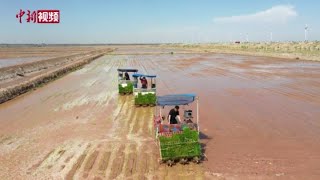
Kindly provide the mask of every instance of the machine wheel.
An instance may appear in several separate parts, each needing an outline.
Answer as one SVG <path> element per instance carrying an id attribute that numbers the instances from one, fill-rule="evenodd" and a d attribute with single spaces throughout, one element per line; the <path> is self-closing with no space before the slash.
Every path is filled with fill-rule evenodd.
<path id="1" fill-rule="evenodd" d="M 179 162 L 184 165 L 188 163 L 188 159 L 182 158 L 181 158 Z"/>
<path id="2" fill-rule="evenodd" d="M 199 164 L 200 162 L 200 161 L 199 157 L 194 157 L 192 160 L 193 162 Z"/>
<path id="3" fill-rule="evenodd" d="M 174 161 L 170 160 L 169 160 L 165 163 L 169 166 L 172 167 L 174 163 Z"/>

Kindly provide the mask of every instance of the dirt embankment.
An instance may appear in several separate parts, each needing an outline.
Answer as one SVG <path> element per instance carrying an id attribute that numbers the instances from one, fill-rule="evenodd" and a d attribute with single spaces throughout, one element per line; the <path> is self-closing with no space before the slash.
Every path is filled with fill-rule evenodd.
<path id="1" fill-rule="evenodd" d="M 236 54 L 241 55 L 260 56 L 280 58 L 291 59 L 299 59 L 316 61 L 320 61 L 320 42 L 281 42 L 257 43 L 245 42 L 240 44 L 232 43 L 223 43 L 201 44 L 184 44 L 162 45 L 164 46 L 168 46 L 172 48 L 176 48 L 180 49 L 189 50 L 199 53 L 215 53 Z"/>
<path id="2" fill-rule="evenodd" d="M 86 64 L 89 63 L 97 58 L 102 56 L 107 53 L 113 51 L 110 49 L 104 49 L 95 51 L 62 57 L 54 58 L 46 60 L 28 63 L 9 67 L 1 68 L 0 71 L 0 103 L 5 102 L 17 96 L 27 92 L 32 89 L 59 77 L 71 71 L 81 67 Z"/>
<path id="3" fill-rule="evenodd" d="M 44 58 L 53 57 L 60 57 L 79 54 L 80 53 L 87 53 L 91 51 L 100 50 L 106 49 L 106 46 L 102 46 L 78 45 L 46 45 L 42 46 L 32 45 L 0 45 L 0 59 L 24 58 L 41 57 L 46 57 Z"/>

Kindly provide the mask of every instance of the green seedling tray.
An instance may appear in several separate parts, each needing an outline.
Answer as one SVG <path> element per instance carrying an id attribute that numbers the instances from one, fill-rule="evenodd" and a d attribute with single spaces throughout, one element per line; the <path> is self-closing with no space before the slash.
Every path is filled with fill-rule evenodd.
<path id="1" fill-rule="evenodd" d="M 199 141 L 199 135 L 197 131 L 191 130 L 189 128 L 185 128 L 181 134 L 174 134 L 170 137 L 164 136 L 160 136 L 159 139 L 160 143 L 161 155 L 162 160 L 176 160 L 181 158 L 185 158 L 200 157 L 201 155 L 201 147 Z"/>
<path id="2" fill-rule="evenodd" d="M 156 94 L 151 93 L 143 95 L 141 94 L 143 93 L 137 93 L 139 94 L 135 96 L 135 104 L 138 105 L 155 105 L 156 103 Z"/>
<path id="3" fill-rule="evenodd" d="M 132 93 L 133 91 L 133 83 L 132 82 L 128 82 L 126 87 L 122 87 L 121 84 L 118 85 L 119 93 Z"/>

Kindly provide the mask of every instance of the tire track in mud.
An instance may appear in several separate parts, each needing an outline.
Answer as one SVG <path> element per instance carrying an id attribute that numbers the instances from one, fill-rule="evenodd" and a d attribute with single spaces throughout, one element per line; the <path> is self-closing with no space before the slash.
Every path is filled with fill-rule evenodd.
<path id="1" fill-rule="evenodd" d="M 282 95 L 287 97 L 296 99 L 301 101 L 305 101 L 307 102 L 312 101 L 316 103 L 318 103 L 320 102 L 320 98 L 318 98 L 318 96 L 316 92 L 309 92 L 306 90 L 300 89 L 302 90 L 293 90 L 293 88 L 289 87 L 270 88 L 268 88 L 266 87 L 265 90 L 272 92 L 276 94 Z"/>
<path id="2" fill-rule="evenodd" d="M 124 148 L 125 150 L 126 146 L 125 144 L 121 144 L 121 145 L 117 150 L 117 152 L 114 159 L 112 160 L 112 164 L 110 169 L 110 173 L 108 177 L 110 179 L 114 179 L 120 177 L 121 177 L 121 175 L 124 163 L 125 157 Z"/>
<path id="3" fill-rule="evenodd" d="M 152 132 L 153 124 L 152 118 L 154 107 L 142 107 L 136 108 L 134 105 L 133 97 L 127 97 L 121 102 L 118 113 L 113 121 L 117 121 L 119 124 L 115 126 L 116 130 L 113 135 L 108 137 L 116 137 L 114 142 L 110 142 L 115 146 L 112 150 L 112 152 L 108 154 L 108 165 L 105 169 L 106 173 L 105 177 L 110 179 L 115 178 L 121 179 L 125 178 L 138 179 L 152 179 L 162 176 L 158 176 L 159 165 L 157 161 L 159 157 L 159 151 L 154 141 Z M 132 66 L 136 64 L 144 69 L 144 72 L 147 72 L 147 68 L 142 66 L 141 61 L 133 60 L 134 61 L 128 61 Z M 178 169 L 174 168 L 163 169 L 166 171 L 174 172 Z M 185 174 L 184 169 L 180 169 L 181 174 Z M 198 168 L 198 172 L 202 172 L 202 170 Z M 123 98 L 122 96 L 118 96 L 119 99 Z"/>
<path id="4" fill-rule="evenodd" d="M 139 108 L 134 108 L 133 97 L 127 98 L 125 103 L 128 106 L 123 106 L 120 112 L 122 112 L 118 116 L 119 121 L 121 121 L 121 126 L 118 132 L 120 137 L 126 142 L 125 144 L 121 143 L 120 147 L 113 160 L 109 160 L 116 163 L 112 163 L 111 173 L 109 177 L 110 179 L 117 178 L 122 178 L 128 175 L 134 175 L 134 170 L 136 159 L 132 159 L 132 157 L 137 157 L 137 150 L 139 150 L 140 139 L 138 134 L 139 124 L 144 123 L 145 118 L 140 115 L 144 112 Z M 127 168 L 131 169 L 131 173 L 128 173 Z"/>
<path id="5" fill-rule="evenodd" d="M 76 173 L 81 166 L 84 161 L 84 160 L 86 156 L 86 154 L 82 154 L 77 160 L 75 164 L 74 164 L 72 168 L 68 173 L 65 178 L 67 179 L 65 180 L 69 180 L 74 179 L 74 177 Z"/>
<path id="6" fill-rule="evenodd" d="M 53 155 L 54 151 L 53 149 L 52 151 L 48 152 L 42 159 L 35 164 L 30 167 L 27 172 L 28 174 L 32 172 L 30 171 L 32 171 L 40 167 L 42 164 L 43 163 L 51 156 L 52 153 Z"/>
<path id="7" fill-rule="evenodd" d="M 70 166 L 70 164 L 74 164 L 68 173 L 66 173 L 66 177 L 68 178 L 72 178 L 77 172 L 80 168 L 86 156 L 85 152 L 84 154 L 80 156 L 76 156 L 75 153 L 69 153 L 69 151 L 73 151 L 71 147 L 64 147 L 67 149 L 61 149 L 61 147 L 56 147 L 58 148 L 54 149 L 47 154 L 43 159 L 36 163 L 26 171 L 30 174 L 31 172 L 34 174 L 43 174 L 43 172 L 49 171 L 53 172 L 66 171 L 64 170 L 69 168 L 66 166 Z M 109 77 L 115 77 L 109 74 L 113 72 L 114 66 L 116 66 L 122 62 L 116 61 L 110 61 L 105 64 L 110 67 L 107 73 Z M 90 161 L 90 159 L 86 166 L 86 170 L 85 174 L 88 174 L 87 171 L 90 171 L 90 163 L 95 165 L 95 161 Z M 108 78 L 109 80 L 114 82 L 114 86 L 116 83 L 115 78 Z M 98 152 L 95 152 L 93 158 L 97 158 Z M 63 158 L 63 156 L 65 154 L 69 155 L 64 159 Z M 115 97 L 108 97 L 107 101 L 110 101 L 110 99 Z M 78 157 L 78 160 L 73 160 Z M 88 67 L 84 69 L 84 70 L 88 69 Z M 45 174 L 49 174 L 51 173 L 47 173 Z M 63 160 L 61 163 L 62 158 Z M 76 150 L 79 151 L 81 150 Z M 86 176 L 88 175 L 83 175 Z"/>
<path id="8" fill-rule="evenodd" d="M 82 177 L 84 178 L 88 178 L 89 174 L 92 169 L 99 154 L 99 151 L 95 150 L 94 151 L 90 156 L 89 156 L 87 161 L 84 166 L 83 175 Z"/>
<path id="9" fill-rule="evenodd" d="M 126 156 L 126 160 L 127 160 L 124 166 L 124 176 L 127 177 L 131 177 L 136 172 L 137 164 L 137 153 L 135 153 L 137 150 L 137 145 L 135 144 L 129 144 L 131 145 L 126 147 L 128 148 L 125 151 L 127 152 Z"/>
<path id="10" fill-rule="evenodd" d="M 135 109 L 134 112 L 134 113 L 131 117 L 128 123 L 128 135 L 131 135 L 137 133 L 135 126 L 136 126 L 138 120 L 138 116 L 140 116 L 137 114 L 141 114 L 139 109 Z"/>
<path id="11" fill-rule="evenodd" d="M 109 138 L 115 138 L 115 141 L 111 142 L 116 146 L 111 151 L 107 151 L 102 157 L 98 166 L 99 173 L 97 173 L 101 175 L 94 178 L 98 178 L 96 179 L 103 178 L 109 178 L 111 179 L 124 176 L 125 172 L 123 168 L 131 159 L 126 154 L 127 151 L 131 152 L 130 157 L 134 154 L 129 150 L 133 148 L 132 145 L 130 145 L 136 142 L 129 142 L 131 144 L 127 145 L 122 143 L 121 139 L 125 139 L 130 129 L 131 123 L 138 119 L 132 117 L 137 117 L 137 111 L 132 111 L 133 103 L 133 99 L 129 97 L 124 97 L 118 96 L 118 102 L 119 104 L 115 111 L 114 117 L 112 121 L 115 123 L 113 129 L 117 129 L 109 134 Z M 106 171 L 105 176 L 101 176 L 103 171 Z M 96 154 L 95 157 L 99 157 Z M 87 175 L 84 177 L 88 177 Z"/>
<path id="12" fill-rule="evenodd" d="M 139 121 L 139 127 L 138 134 L 144 135 L 143 134 L 151 136 L 150 135 L 152 134 L 150 134 L 148 129 L 149 123 L 153 121 L 152 116 L 152 111 L 153 111 L 151 107 L 146 107 L 145 109 L 144 107 L 142 111 L 143 115 L 141 118 L 141 119 L 150 120 L 148 121 Z"/>
<path id="13" fill-rule="evenodd" d="M 98 172 L 97 174 L 101 176 L 103 178 L 105 178 L 105 173 L 108 167 L 108 163 L 112 152 L 111 150 L 109 151 L 104 151 L 102 156 L 99 162 L 98 167 Z"/>
<path id="14" fill-rule="evenodd" d="M 89 77 L 85 77 L 89 80 L 84 79 L 80 86 L 71 87 L 74 94 L 70 93 L 69 89 L 67 93 L 70 94 L 69 98 L 73 99 L 65 103 L 65 99 L 68 97 L 61 97 L 66 93 L 60 92 L 58 93 L 62 96 L 55 96 L 56 101 L 60 100 L 64 102 L 61 102 L 62 106 L 55 108 L 55 111 L 64 110 L 71 110 L 75 107 L 78 107 L 83 105 L 87 105 L 91 103 L 95 103 L 95 106 L 100 106 L 105 105 L 104 103 L 108 104 L 114 98 L 115 90 L 116 78 L 112 75 L 115 74 L 115 68 L 119 63 L 119 61 L 114 61 L 111 57 L 105 61 L 105 56 L 93 63 L 96 63 L 91 66 L 87 66 L 71 75 L 76 76 L 80 76 L 83 74 L 89 74 Z M 94 71 L 98 71 L 96 67 L 100 67 L 102 69 L 97 73 L 104 73 L 98 77 L 97 75 L 93 76 L 92 75 Z M 97 89 L 101 89 L 107 86 L 109 90 L 103 91 L 103 90 L 99 93 L 93 93 Z M 89 91 L 85 91 L 86 88 Z M 79 91 L 79 93 L 75 92 Z"/>
<path id="15" fill-rule="evenodd" d="M 114 109 L 105 122 L 110 123 L 111 127 L 102 138 L 93 140 L 77 139 L 66 141 L 62 144 L 52 149 L 40 159 L 29 166 L 28 173 L 31 177 L 62 179 L 156 179 L 163 178 L 162 173 L 168 178 L 172 178 L 166 175 L 175 174 L 177 172 L 184 174 L 185 169 L 176 167 L 166 168 L 158 164 L 159 151 L 154 140 L 153 131 L 153 122 L 152 118 L 154 109 L 153 107 L 140 107 L 138 108 L 134 106 L 134 100 L 132 96 L 122 96 L 116 95 L 107 97 L 104 101 L 105 105 L 101 105 L 96 102 L 91 113 L 99 113 L 99 108 L 104 108 L 108 105 L 114 107 Z M 125 66 L 126 64 L 135 65 L 141 68 L 146 68 L 152 64 L 148 63 L 143 67 L 140 61 L 134 60 L 117 60 L 114 56 L 111 60 L 106 62 L 106 66 L 110 67 L 105 76 L 108 76 L 106 91 L 116 91 L 117 83 L 117 77 L 116 68 Z M 98 86 L 103 82 L 104 78 L 97 78 L 91 86 Z M 100 71 L 97 66 L 94 71 Z M 101 74 L 106 72 L 102 69 Z M 176 177 L 186 177 L 184 176 L 173 176 Z M 102 89 L 106 86 L 103 84 Z M 97 62 L 96 66 L 101 62 Z"/>
<path id="16" fill-rule="evenodd" d="M 155 107 L 148 108 L 150 109 L 145 108 L 143 109 L 144 113 L 143 119 L 147 119 L 148 121 L 144 123 L 140 123 L 138 133 L 139 134 L 142 132 L 148 132 L 148 136 L 149 140 L 146 140 L 150 143 L 143 143 L 140 148 L 144 150 L 138 154 L 138 159 L 142 159 L 142 161 L 137 162 L 137 170 L 139 175 L 134 178 L 141 179 L 159 179 L 166 178 L 173 179 L 171 178 L 202 179 L 203 177 L 203 170 L 202 165 L 192 164 L 192 163 L 186 166 L 182 166 L 180 165 L 172 167 L 166 167 L 166 165 L 159 165 L 158 160 L 160 157 L 159 150 L 154 139 L 153 132 L 153 123 L 152 119 Z M 162 66 L 152 59 L 146 59 L 148 60 L 137 62 L 143 69 L 147 74 L 150 67 L 160 67 Z M 164 90 L 169 90 L 171 94 L 172 91 L 163 79 L 160 79 L 160 83 L 165 86 Z M 172 72 L 175 69 L 166 69 Z M 152 72 L 158 75 L 157 72 Z M 188 173 L 188 171 L 192 172 L 194 173 Z M 133 132 L 137 134 L 137 131 Z"/>
<path id="17" fill-rule="evenodd" d="M 26 173 L 30 174 L 34 177 L 54 177 L 56 178 L 61 177 L 61 173 L 66 173 L 66 179 L 72 179 L 77 172 L 81 166 L 87 155 L 87 151 L 88 151 L 91 145 L 87 143 L 82 142 L 80 143 L 72 142 L 65 145 L 60 146 L 50 151 L 42 158 L 37 162 L 29 167 Z"/>

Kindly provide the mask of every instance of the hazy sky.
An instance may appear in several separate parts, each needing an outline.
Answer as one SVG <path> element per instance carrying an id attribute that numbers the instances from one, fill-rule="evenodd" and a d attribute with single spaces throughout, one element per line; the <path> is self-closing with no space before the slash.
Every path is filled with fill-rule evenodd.
<path id="1" fill-rule="evenodd" d="M 1 0 L 0 11 L 0 43 L 130 43 L 201 42 L 232 41 L 239 40 L 243 41 L 248 37 L 249 41 L 268 41 L 272 32 L 274 41 L 304 41 L 304 28 L 307 23 L 309 27 L 309 40 L 320 40 L 320 1 L 313 0 L 222 0 L 133 0 Z M 47 24 L 19 23 L 15 16 L 20 9 L 27 10 L 50 9 L 57 9 L 61 11 L 61 24 Z"/>

